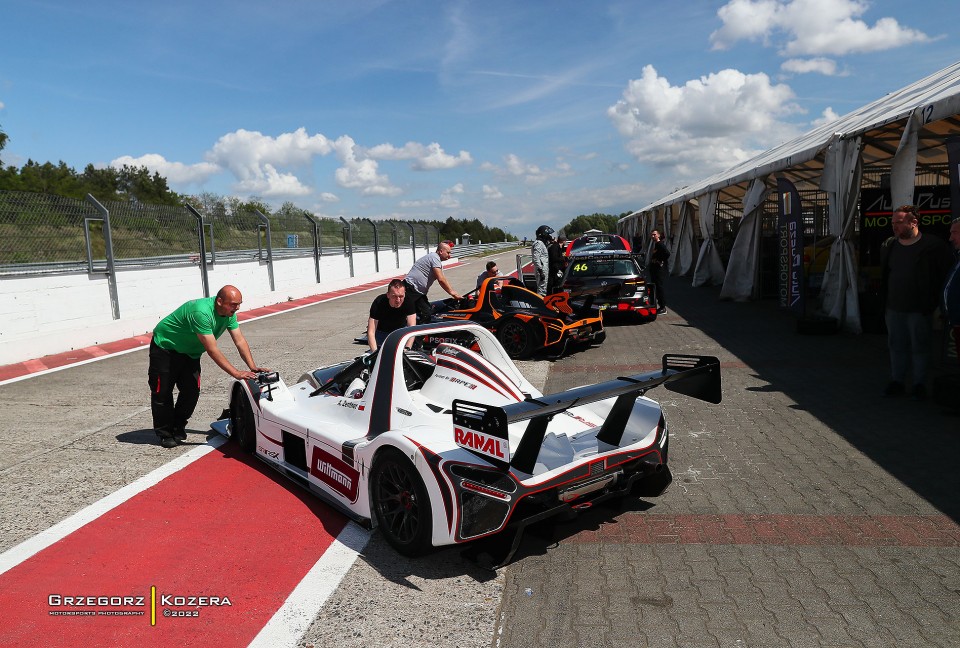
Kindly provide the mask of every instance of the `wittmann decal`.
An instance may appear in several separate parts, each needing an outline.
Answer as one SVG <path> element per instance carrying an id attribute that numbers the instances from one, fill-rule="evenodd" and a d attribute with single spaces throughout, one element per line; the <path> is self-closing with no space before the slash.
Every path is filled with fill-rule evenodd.
<path id="1" fill-rule="evenodd" d="M 338 457 L 327 452 L 318 446 L 314 446 L 310 467 L 310 474 L 352 502 L 356 502 L 358 495 L 359 472 L 344 462 Z"/>

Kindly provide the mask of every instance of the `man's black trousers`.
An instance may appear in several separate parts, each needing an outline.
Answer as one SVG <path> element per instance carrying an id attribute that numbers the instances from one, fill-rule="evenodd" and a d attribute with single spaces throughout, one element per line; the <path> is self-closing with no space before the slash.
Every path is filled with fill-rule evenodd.
<path id="1" fill-rule="evenodd" d="M 172 436 L 174 429 L 183 429 L 192 415 L 199 399 L 201 366 L 200 359 L 195 359 L 187 355 L 163 349 L 151 341 L 148 374 L 148 382 L 151 392 L 151 407 L 154 427 L 160 437 Z M 179 391 L 175 403 L 173 395 L 174 386 Z"/>

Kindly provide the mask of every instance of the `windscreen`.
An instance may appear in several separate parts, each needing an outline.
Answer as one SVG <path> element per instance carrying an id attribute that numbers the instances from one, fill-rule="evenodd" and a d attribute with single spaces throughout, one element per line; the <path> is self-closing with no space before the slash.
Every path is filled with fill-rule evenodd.
<path id="1" fill-rule="evenodd" d="M 609 276 L 627 276 L 636 275 L 640 272 L 633 259 L 574 259 L 570 265 L 569 277 L 583 278 Z"/>

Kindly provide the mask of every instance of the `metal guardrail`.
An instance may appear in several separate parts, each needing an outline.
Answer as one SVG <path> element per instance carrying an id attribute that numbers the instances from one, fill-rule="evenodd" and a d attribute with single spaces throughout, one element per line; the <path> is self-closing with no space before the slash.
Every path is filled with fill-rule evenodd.
<path id="1" fill-rule="evenodd" d="M 99 260 L 87 261 L 44 263 L 31 263 L 0 265 L 0 276 L 49 275 L 82 273 L 80 272 L 106 273 L 106 264 L 104 258 Z M 199 266 L 199 253 L 189 253 L 135 258 L 115 259 L 115 267 L 125 269 L 145 269 L 157 267 Z M 455 246 L 454 257 L 468 257 L 517 248 L 518 244 L 514 242 Z M 256 260 L 261 260 L 262 252 L 256 248 L 244 250 L 221 250 L 216 253 L 216 263 L 229 263 Z M 312 257 L 314 248 L 304 248 L 276 248 L 272 250 L 274 260 Z M 321 249 L 321 256 L 344 256 L 342 246 L 326 246 Z M 355 254 L 364 253 L 372 253 L 374 249 L 372 245 L 355 245 L 353 249 Z M 400 246 L 400 250 L 410 250 L 410 246 Z M 408 269 L 407 265 L 401 264 L 400 270 Z M 381 254 L 388 250 L 381 247 Z"/>

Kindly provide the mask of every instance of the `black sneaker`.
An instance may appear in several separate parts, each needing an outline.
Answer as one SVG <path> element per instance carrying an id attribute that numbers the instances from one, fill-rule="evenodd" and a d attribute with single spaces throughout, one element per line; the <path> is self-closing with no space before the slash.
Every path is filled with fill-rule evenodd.
<path id="1" fill-rule="evenodd" d="M 161 446 L 165 448 L 173 448 L 177 446 L 177 441 L 172 437 L 160 437 L 159 441 Z"/>
<path id="2" fill-rule="evenodd" d="M 667 312 L 667 311 L 666 307 L 659 307 L 657 310 L 657 314 L 663 314 Z"/>
<path id="3" fill-rule="evenodd" d="M 181 442 L 186 440 L 187 436 L 185 429 L 180 427 L 176 427 L 173 431 L 173 438 L 177 441 Z"/>
<path id="4" fill-rule="evenodd" d="M 896 381 L 891 381 L 886 387 L 884 391 L 884 396 L 890 397 L 903 395 L 905 393 L 905 389 L 903 383 Z"/>
<path id="5" fill-rule="evenodd" d="M 911 394 L 914 399 L 920 401 L 924 401 L 927 397 L 927 393 L 925 385 L 919 384 L 913 387 Z"/>

